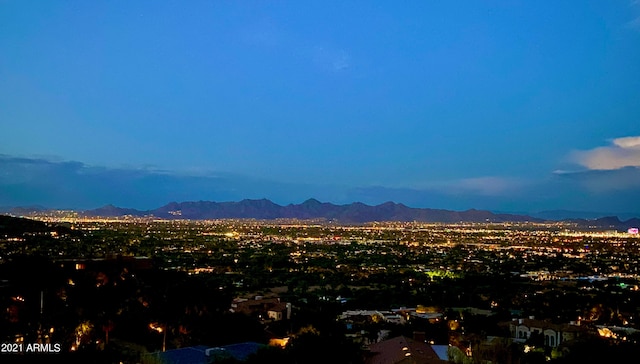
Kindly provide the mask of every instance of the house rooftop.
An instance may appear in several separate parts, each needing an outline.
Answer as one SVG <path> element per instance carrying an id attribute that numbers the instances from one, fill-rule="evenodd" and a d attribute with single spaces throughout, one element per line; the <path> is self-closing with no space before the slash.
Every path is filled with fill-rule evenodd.
<path id="1" fill-rule="evenodd" d="M 399 336 L 394 338 L 382 341 L 369 346 L 371 356 L 366 360 L 366 364 L 390 364 L 399 363 L 408 364 L 412 363 L 431 364 L 438 364 L 447 363 L 447 360 L 442 360 L 432 347 L 424 342 L 420 342 L 404 336 Z"/>
<path id="2" fill-rule="evenodd" d="M 157 352 L 151 353 L 143 357 L 142 363 L 185 364 L 209 364 L 232 358 L 239 361 L 245 361 L 250 355 L 255 353 L 262 347 L 267 345 L 253 342 L 240 343 L 217 347 L 209 347 L 202 345 L 170 350 L 163 352 Z"/>

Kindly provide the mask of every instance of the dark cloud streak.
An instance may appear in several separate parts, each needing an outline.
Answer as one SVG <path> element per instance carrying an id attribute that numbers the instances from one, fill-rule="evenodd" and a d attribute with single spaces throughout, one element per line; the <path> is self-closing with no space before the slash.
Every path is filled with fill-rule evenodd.
<path id="1" fill-rule="evenodd" d="M 19 206 L 40 205 L 51 208 L 93 209 L 108 204 L 141 210 L 154 209 L 169 202 L 198 201 L 203 200 L 220 202 L 267 198 L 279 204 L 299 203 L 310 198 L 338 204 L 357 202 L 373 205 L 391 201 L 417 207 L 463 210 L 472 208 L 499 211 L 530 212 L 560 209 L 588 211 L 614 211 L 640 214 L 640 169 L 631 167 L 617 170 L 554 173 L 544 180 L 523 182 L 517 189 L 508 189 L 503 193 L 486 194 L 474 189 L 460 189 L 453 180 L 449 190 L 444 183 L 432 188 L 396 188 L 385 186 L 349 186 L 326 183 L 309 184 L 291 183 L 261 179 L 227 173 L 180 173 L 163 170 L 126 168 L 111 168 L 91 166 L 75 161 L 55 161 L 15 157 L 0 155 L 0 206 Z"/>

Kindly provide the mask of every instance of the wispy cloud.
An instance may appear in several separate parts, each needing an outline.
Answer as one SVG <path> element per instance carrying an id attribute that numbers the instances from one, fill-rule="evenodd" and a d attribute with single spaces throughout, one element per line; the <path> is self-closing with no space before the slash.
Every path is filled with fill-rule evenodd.
<path id="1" fill-rule="evenodd" d="M 640 16 L 637 16 L 637 17 L 630 21 L 626 23 L 627 28 L 635 30 L 640 31 Z"/>
<path id="2" fill-rule="evenodd" d="M 640 8 L 640 0 L 635 0 L 631 1 L 630 6 L 636 14 L 634 18 L 626 23 L 626 27 L 633 30 L 640 31 L 640 14 L 637 13 Z"/>
<path id="3" fill-rule="evenodd" d="M 249 45 L 269 48 L 278 46 L 282 42 L 283 34 L 272 22 L 262 22 L 257 24 L 253 24 L 246 28 L 241 30 L 240 35 L 240 39 L 245 43 Z"/>
<path id="4" fill-rule="evenodd" d="M 514 177 L 488 176 L 446 180 L 437 182 L 425 181 L 420 186 L 402 187 L 334 185 L 324 181 L 317 184 L 305 184 L 268 180 L 216 171 L 169 171 L 151 167 L 109 167 L 88 165 L 80 162 L 9 156 L 0 154 L 0 206 L 23 206 L 38 205 L 61 208 L 95 208 L 106 204 L 143 209 L 156 208 L 171 201 L 237 201 L 247 198 L 268 198 L 279 204 L 298 203 L 312 197 L 328 202 L 339 203 L 363 202 L 369 204 L 377 204 L 389 201 L 400 202 L 412 207 L 424 207 L 462 210 L 472 208 L 512 211 L 563 209 L 576 209 L 588 211 L 638 211 L 637 203 L 640 199 L 640 168 L 630 167 L 613 170 L 590 170 L 574 172 L 557 171 L 551 179 L 535 180 Z M 615 147 L 636 148 L 636 139 L 621 139 L 611 144 Z"/>
<path id="5" fill-rule="evenodd" d="M 600 147 L 591 150 L 583 151 L 577 151 L 573 153 L 573 160 L 579 164 L 591 170 L 614 170 L 629 167 L 640 167 L 640 136 L 631 136 L 613 139 L 610 146 Z"/>
<path id="6" fill-rule="evenodd" d="M 592 199 L 594 194 L 609 195 L 613 192 L 630 193 L 627 197 L 630 201 L 638 201 L 634 196 L 639 196 L 640 192 L 640 168 L 628 167 L 619 169 L 601 170 L 571 171 L 557 171 L 553 174 L 562 181 L 572 181 L 571 185 L 578 190 L 586 192 Z"/>
<path id="7" fill-rule="evenodd" d="M 493 176 L 483 176 L 479 177 L 475 177 L 433 182 L 428 182 L 415 187 L 416 189 L 436 191 L 449 195 L 504 196 L 512 194 L 521 190 L 527 185 L 527 182 L 521 179 L 511 177 Z"/>
<path id="8" fill-rule="evenodd" d="M 312 59 L 315 65 L 323 69 L 335 72 L 343 71 L 351 66 L 351 57 L 345 50 L 328 48 L 318 46 L 313 48 L 312 53 Z"/>
<path id="9" fill-rule="evenodd" d="M 237 201 L 247 198 L 268 198 L 278 203 L 300 202 L 312 197 L 326 200 L 331 196 L 339 195 L 343 190 L 333 185 L 307 185 L 267 180 L 224 172 L 190 170 L 184 171 L 171 171 L 154 168 L 133 166 L 118 168 L 99 166 L 92 166 L 76 161 L 53 161 L 40 158 L 14 157 L 0 154 L 0 206 L 43 205 L 49 207 L 95 208 L 105 204 L 110 204 L 141 209 L 155 208 L 171 201 L 211 200 L 216 201 Z"/>
<path id="10" fill-rule="evenodd" d="M 519 189 L 524 183 L 518 179 L 492 176 L 486 176 L 484 177 L 477 177 L 458 180 L 452 183 L 452 187 L 456 190 L 487 196 L 497 196 L 511 193 Z"/>

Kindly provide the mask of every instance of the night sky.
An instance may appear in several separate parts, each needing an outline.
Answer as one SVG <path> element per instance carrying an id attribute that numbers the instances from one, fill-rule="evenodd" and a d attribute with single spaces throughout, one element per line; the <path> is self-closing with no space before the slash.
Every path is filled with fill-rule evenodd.
<path id="1" fill-rule="evenodd" d="M 313 197 L 325 202 L 378 204 L 389 200 L 417 207 L 527 212 L 559 209 L 640 214 L 640 1 L 278 1 L 1 1 L 0 6 L 0 206 L 39 205 L 58 208 L 94 208 L 108 203 L 142 209 L 155 208 L 171 201 L 203 200 L 224 201 L 266 197 L 279 204 L 298 203 Z"/>

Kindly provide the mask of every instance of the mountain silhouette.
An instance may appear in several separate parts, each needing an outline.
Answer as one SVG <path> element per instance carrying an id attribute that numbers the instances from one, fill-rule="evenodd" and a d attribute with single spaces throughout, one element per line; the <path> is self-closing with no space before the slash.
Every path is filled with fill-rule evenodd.
<path id="1" fill-rule="evenodd" d="M 490 211 L 480 210 L 455 211 L 439 209 L 419 208 L 412 208 L 400 203 L 388 202 L 373 206 L 358 202 L 342 205 L 321 202 L 315 199 L 309 199 L 300 204 L 279 205 L 267 199 L 247 199 L 237 202 L 190 201 L 186 202 L 172 202 L 156 209 L 145 211 L 120 208 L 110 205 L 96 209 L 84 211 L 80 214 L 87 216 L 94 216 L 111 217 L 128 215 L 135 216 L 152 216 L 161 218 L 174 219 L 178 218 L 199 220 L 204 219 L 263 219 L 267 220 L 278 219 L 319 219 L 330 220 L 345 223 L 360 223 L 380 221 L 419 222 L 440 222 L 444 223 L 465 222 L 527 222 L 542 222 L 543 220 L 524 215 L 506 214 L 496 214 Z"/>

